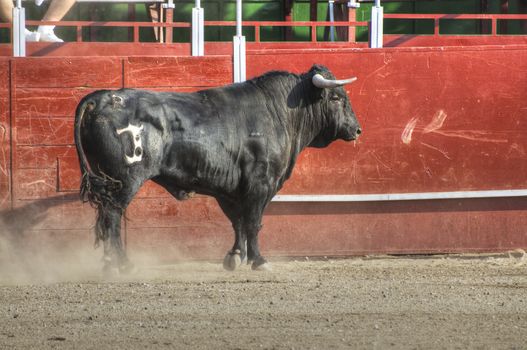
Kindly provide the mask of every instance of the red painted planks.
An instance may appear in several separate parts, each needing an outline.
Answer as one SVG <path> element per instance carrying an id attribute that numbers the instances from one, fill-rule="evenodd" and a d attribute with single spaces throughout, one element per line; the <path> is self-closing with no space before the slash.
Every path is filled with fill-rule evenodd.
<path id="1" fill-rule="evenodd" d="M 312 149 L 302 154 L 293 174 L 282 193 L 325 194 L 403 192 L 524 188 L 527 184 L 524 134 L 527 112 L 523 95 L 527 85 L 527 48 L 440 48 L 361 50 L 249 51 L 247 60 L 249 77 L 272 69 L 307 70 L 315 62 L 327 65 L 339 77 L 358 75 L 359 81 L 346 88 L 365 132 L 356 143 L 337 142 L 325 149 Z M 139 87 L 155 90 L 188 91 L 230 83 L 232 70 L 230 56 L 200 58 L 158 57 L 109 58 L 100 60 L 102 67 L 94 78 L 94 58 L 14 59 L 13 124 L 15 207 L 40 208 L 31 222 L 31 232 L 88 230 L 95 224 L 95 211 L 87 204 L 81 205 L 77 198 L 80 175 L 72 135 L 73 112 L 79 98 L 97 88 Z M 527 236 L 521 229 L 527 222 L 524 199 L 494 199 L 490 200 L 428 201 L 384 203 L 272 203 L 266 213 L 261 238 L 263 252 L 268 255 L 340 255 L 383 252 L 392 253 L 415 253 L 507 250 L 527 246 Z M 145 249 L 173 260 L 179 257 L 221 258 L 233 243 L 232 227 L 213 199 L 201 197 L 179 202 L 157 185 L 150 183 L 143 188 L 127 210 L 126 241 L 132 251 Z M 104 75 L 114 73 L 110 66 L 119 67 L 117 77 Z M 3 78 L 0 68 L 0 90 L 9 77 Z M 0 107 L 0 123 L 7 120 Z"/>
<path id="2" fill-rule="evenodd" d="M 387 193 L 527 188 L 527 178 L 521 175 L 527 171 L 527 163 L 523 161 L 525 153 L 525 136 L 519 131 L 526 128 L 527 116 L 522 95 L 527 87 L 527 75 L 520 73 L 527 71 L 527 50 L 469 49 L 460 48 L 440 50 L 431 49 L 379 50 L 321 54 L 309 53 L 297 54 L 300 59 L 294 59 L 295 54 L 283 55 L 257 55 L 248 57 L 249 75 L 255 75 L 272 65 L 279 68 L 301 70 L 316 62 L 328 65 L 337 77 L 358 76 L 359 80 L 348 88 L 351 101 L 365 132 L 355 144 L 336 143 L 326 150 L 309 150 L 301 159 L 286 190 L 291 193 Z M 504 64 L 513 68 L 504 71 L 500 69 Z"/>
<path id="3" fill-rule="evenodd" d="M 350 203 L 272 203 L 264 215 L 263 228 L 259 235 L 262 253 L 266 256 L 338 256 L 372 254 L 381 252 L 393 254 L 486 252 L 513 250 L 527 245 L 527 235 L 522 228 L 527 224 L 526 205 L 523 199 L 477 199 L 473 200 L 453 200 L 406 202 Z M 208 225 L 202 222 L 207 216 L 189 221 L 183 216 L 177 221 L 177 215 L 172 217 L 173 223 L 167 226 L 167 221 L 162 220 L 164 225 L 144 223 L 140 225 L 134 224 L 133 210 L 127 229 L 127 242 L 132 256 L 138 252 L 151 254 L 166 262 L 184 259 L 221 259 L 233 243 L 233 231 L 226 219 L 217 219 L 217 225 Z"/>
<path id="4" fill-rule="evenodd" d="M 17 118 L 16 122 L 17 132 L 17 137 L 16 141 L 18 147 L 28 145 L 44 145 L 48 146 L 55 145 L 70 145 L 74 143 L 73 138 L 73 127 L 74 121 L 73 117 L 69 118 L 32 117 L 34 118 Z"/>
<path id="5" fill-rule="evenodd" d="M 469 46 L 480 46 L 484 45 L 488 46 L 493 45 L 521 45 L 527 44 L 527 37 L 518 35 L 501 35 L 497 36 L 483 35 L 441 35 L 437 36 L 425 35 L 396 35 L 384 34 L 384 47 L 437 47 L 454 46 L 458 47 Z"/>
<path id="6" fill-rule="evenodd" d="M 16 111 L 17 119 L 24 118 L 37 118 L 48 117 L 69 119 L 73 120 L 78 102 L 86 95 L 97 89 L 77 88 L 17 88 L 16 93 L 16 98 L 14 102 L 14 107 Z"/>
<path id="7" fill-rule="evenodd" d="M 57 159 L 66 158 L 74 158 L 77 165 L 78 164 L 77 159 L 76 150 L 74 145 L 62 146 L 54 146 L 40 145 L 38 146 L 18 146 L 16 149 L 17 169 L 36 169 L 47 168 L 56 169 L 57 165 Z"/>
<path id="8" fill-rule="evenodd" d="M 191 199 L 184 201 L 178 201 L 174 198 L 166 197 L 168 198 L 135 198 L 127 209 L 127 215 L 129 219 L 127 224 L 129 228 L 168 227 L 191 226 L 211 229 L 226 225 L 230 227 L 230 223 L 224 215 L 214 199 L 210 197 L 200 197 Z"/>
<path id="9" fill-rule="evenodd" d="M 155 257 L 161 262 L 167 263 L 184 260 L 193 259 L 222 259 L 228 250 L 232 248 L 233 234 L 228 231 L 228 227 L 226 227 L 205 230 L 201 228 L 189 227 L 181 226 L 183 227 L 159 228 L 135 228 L 127 230 L 127 250 L 132 261 L 139 259 L 144 256 Z"/>
<path id="10" fill-rule="evenodd" d="M 165 189 L 151 181 L 147 181 L 141 188 L 137 194 L 135 198 L 143 198 L 147 197 L 154 198 L 164 197 L 165 198 L 170 198 L 172 197 Z"/>
<path id="11" fill-rule="evenodd" d="M 58 192 L 78 192 L 80 188 L 80 182 L 81 174 L 79 166 L 79 162 L 76 153 L 70 152 L 72 153 L 58 157 L 57 161 L 58 173 Z"/>
<path id="12" fill-rule="evenodd" d="M 14 65 L 13 78 L 17 89 L 26 87 L 37 88 L 76 88 L 80 87 L 89 88 L 117 88 L 122 86 L 122 60 L 115 57 L 91 57 L 87 58 L 79 57 L 47 57 L 31 58 L 18 58 L 13 61 Z"/>
<path id="13" fill-rule="evenodd" d="M 57 169 L 17 169 L 13 181 L 13 185 L 16 189 L 16 200 L 25 199 L 42 199 L 56 195 L 57 189 Z"/>
<path id="14" fill-rule="evenodd" d="M 524 199 L 485 199 L 397 202 L 345 203 L 272 203 L 264 218 L 264 228 L 260 235 L 263 250 L 278 255 L 337 255 L 366 254 L 380 252 L 399 254 L 409 253 L 505 251 L 527 246 L 527 235 L 522 228 L 527 224 L 526 204 Z"/>
<path id="15" fill-rule="evenodd" d="M 127 223 L 126 222 L 127 246 L 133 258 L 135 252 L 139 252 L 158 256 L 161 260 L 172 261 L 191 258 L 200 259 L 218 258 L 223 256 L 232 243 L 233 233 L 231 224 L 212 197 L 200 197 L 178 202 L 175 198 L 140 198 L 136 197 L 126 211 Z"/>
<path id="16" fill-rule="evenodd" d="M 10 102 L 9 98 L 10 94 L 10 84 L 9 80 L 10 72 L 9 61 L 6 59 L 0 59 L 0 210 L 9 208 L 11 205 L 11 190 L 10 186 L 11 166 L 11 147 L 10 132 L 11 128 L 10 121 Z"/>
<path id="17" fill-rule="evenodd" d="M 36 57 L 127 57 L 134 56 L 138 57 L 151 56 L 188 56 L 191 51 L 190 43 L 174 43 L 168 44 L 119 42 L 70 42 L 64 43 L 59 46 L 49 43 L 38 42 L 27 46 L 27 56 Z M 457 47 L 500 46 L 505 45 L 510 46 L 527 44 L 527 37 L 519 35 L 442 35 L 438 36 L 426 35 L 414 35 L 384 34 L 384 47 Z M 308 51 L 319 50 L 347 50 L 357 48 L 367 48 L 368 44 L 364 42 L 351 43 L 347 42 L 247 42 L 247 52 L 260 52 L 274 50 L 304 50 Z M 205 42 L 205 52 L 207 56 L 216 55 L 232 55 L 232 42 Z M 12 55 L 12 47 L 8 44 L 0 44 L 0 56 L 8 57 Z"/>
<path id="18" fill-rule="evenodd" d="M 232 62 L 230 56 L 211 56 L 207 57 L 131 57 L 125 60 L 124 66 L 125 74 L 125 87 L 148 88 L 153 87 L 157 88 L 166 87 L 213 87 L 226 84 L 232 82 Z"/>
<path id="19" fill-rule="evenodd" d="M 84 230 L 91 231 L 95 222 L 95 212 L 89 204 L 82 204 L 77 193 L 63 195 L 52 195 L 38 199 L 24 200 L 17 201 L 15 209 L 11 213 L 13 220 L 17 222 L 21 229 L 37 231 L 40 230 Z"/>

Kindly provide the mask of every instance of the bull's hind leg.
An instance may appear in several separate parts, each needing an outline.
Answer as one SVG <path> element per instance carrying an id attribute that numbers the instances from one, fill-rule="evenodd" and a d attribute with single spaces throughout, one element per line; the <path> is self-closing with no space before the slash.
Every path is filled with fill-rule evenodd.
<path id="1" fill-rule="evenodd" d="M 132 270 L 133 266 L 129 261 L 122 243 L 120 232 L 121 232 L 121 221 L 123 209 L 111 206 L 108 208 L 100 208 L 97 222 L 98 230 L 102 233 L 100 235 L 104 245 L 104 255 L 103 257 L 104 265 L 103 269 L 105 273 L 110 273 L 114 268 L 118 268 L 120 272 L 126 273 Z"/>
<path id="2" fill-rule="evenodd" d="M 235 235 L 235 241 L 233 247 L 226 255 L 223 262 L 223 267 L 227 270 L 232 271 L 239 267 L 244 259 L 246 258 L 246 237 L 243 232 L 242 217 L 240 208 L 236 205 L 225 200 L 218 199 L 218 203 L 225 214 L 231 222 Z"/>
<path id="3" fill-rule="evenodd" d="M 243 219 L 243 230 L 246 235 L 247 241 L 247 253 L 248 263 L 252 263 L 252 270 L 270 270 L 270 266 L 266 259 L 262 257 L 259 250 L 258 235 L 261 229 L 262 225 L 261 223 L 264 210 L 269 200 L 264 201 L 262 200 L 255 200 L 252 205 L 245 212 Z"/>
<path id="4" fill-rule="evenodd" d="M 104 243 L 104 254 L 103 258 L 104 264 L 103 271 L 109 272 L 116 268 L 122 273 L 128 273 L 133 270 L 133 265 L 129 260 L 125 251 L 121 237 L 121 221 L 124 211 L 138 190 L 141 184 L 129 184 L 113 195 L 113 200 L 104 204 L 99 206 L 96 228 L 96 233 L 97 239 L 102 239 Z"/>

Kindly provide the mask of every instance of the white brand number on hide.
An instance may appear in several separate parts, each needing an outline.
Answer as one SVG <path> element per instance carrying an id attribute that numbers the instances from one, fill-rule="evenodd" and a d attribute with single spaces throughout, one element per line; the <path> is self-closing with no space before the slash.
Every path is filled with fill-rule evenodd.
<path id="1" fill-rule="evenodd" d="M 138 127 L 131 124 L 129 124 L 128 127 L 121 129 L 117 129 L 116 131 L 118 135 L 122 134 L 124 132 L 131 132 L 134 145 L 132 158 L 125 154 L 125 159 L 128 164 L 132 164 L 136 162 L 140 162 L 142 159 L 143 151 L 142 147 L 141 132 L 143 129 L 143 125 Z"/>

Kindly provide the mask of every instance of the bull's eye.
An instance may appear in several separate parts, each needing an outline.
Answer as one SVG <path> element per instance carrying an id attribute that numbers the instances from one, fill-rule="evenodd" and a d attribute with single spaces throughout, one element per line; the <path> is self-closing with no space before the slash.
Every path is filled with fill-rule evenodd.
<path id="1" fill-rule="evenodd" d="M 333 101 L 340 101 L 340 97 L 337 95 L 331 95 L 330 100 Z"/>

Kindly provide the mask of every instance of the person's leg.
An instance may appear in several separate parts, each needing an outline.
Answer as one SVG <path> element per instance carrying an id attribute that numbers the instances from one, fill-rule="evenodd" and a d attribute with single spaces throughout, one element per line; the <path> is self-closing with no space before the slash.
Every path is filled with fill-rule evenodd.
<path id="1" fill-rule="evenodd" d="M 58 21 L 62 19 L 73 6 L 75 4 L 75 0 L 52 0 L 52 1 L 42 21 Z"/>
<path id="2" fill-rule="evenodd" d="M 12 0 L 0 0 L 0 20 L 3 22 L 12 22 L 12 14 L 13 4 Z"/>
<path id="3" fill-rule="evenodd" d="M 13 18 L 12 19 L 13 11 L 13 1 L 11 0 L 0 0 L 0 20 L 3 22 L 12 22 Z M 40 34 L 36 33 L 37 32 L 32 32 L 26 29 L 25 32 L 26 41 L 32 42 L 37 41 L 39 40 Z"/>
<path id="4" fill-rule="evenodd" d="M 45 15 L 42 20 L 45 21 L 58 21 L 62 19 L 72 7 L 75 3 L 75 0 L 52 0 L 52 1 Z M 40 41 L 57 42 L 63 42 L 63 40 L 59 38 L 54 34 L 54 30 L 55 26 L 51 25 L 42 25 L 37 29 L 40 34 Z"/>

